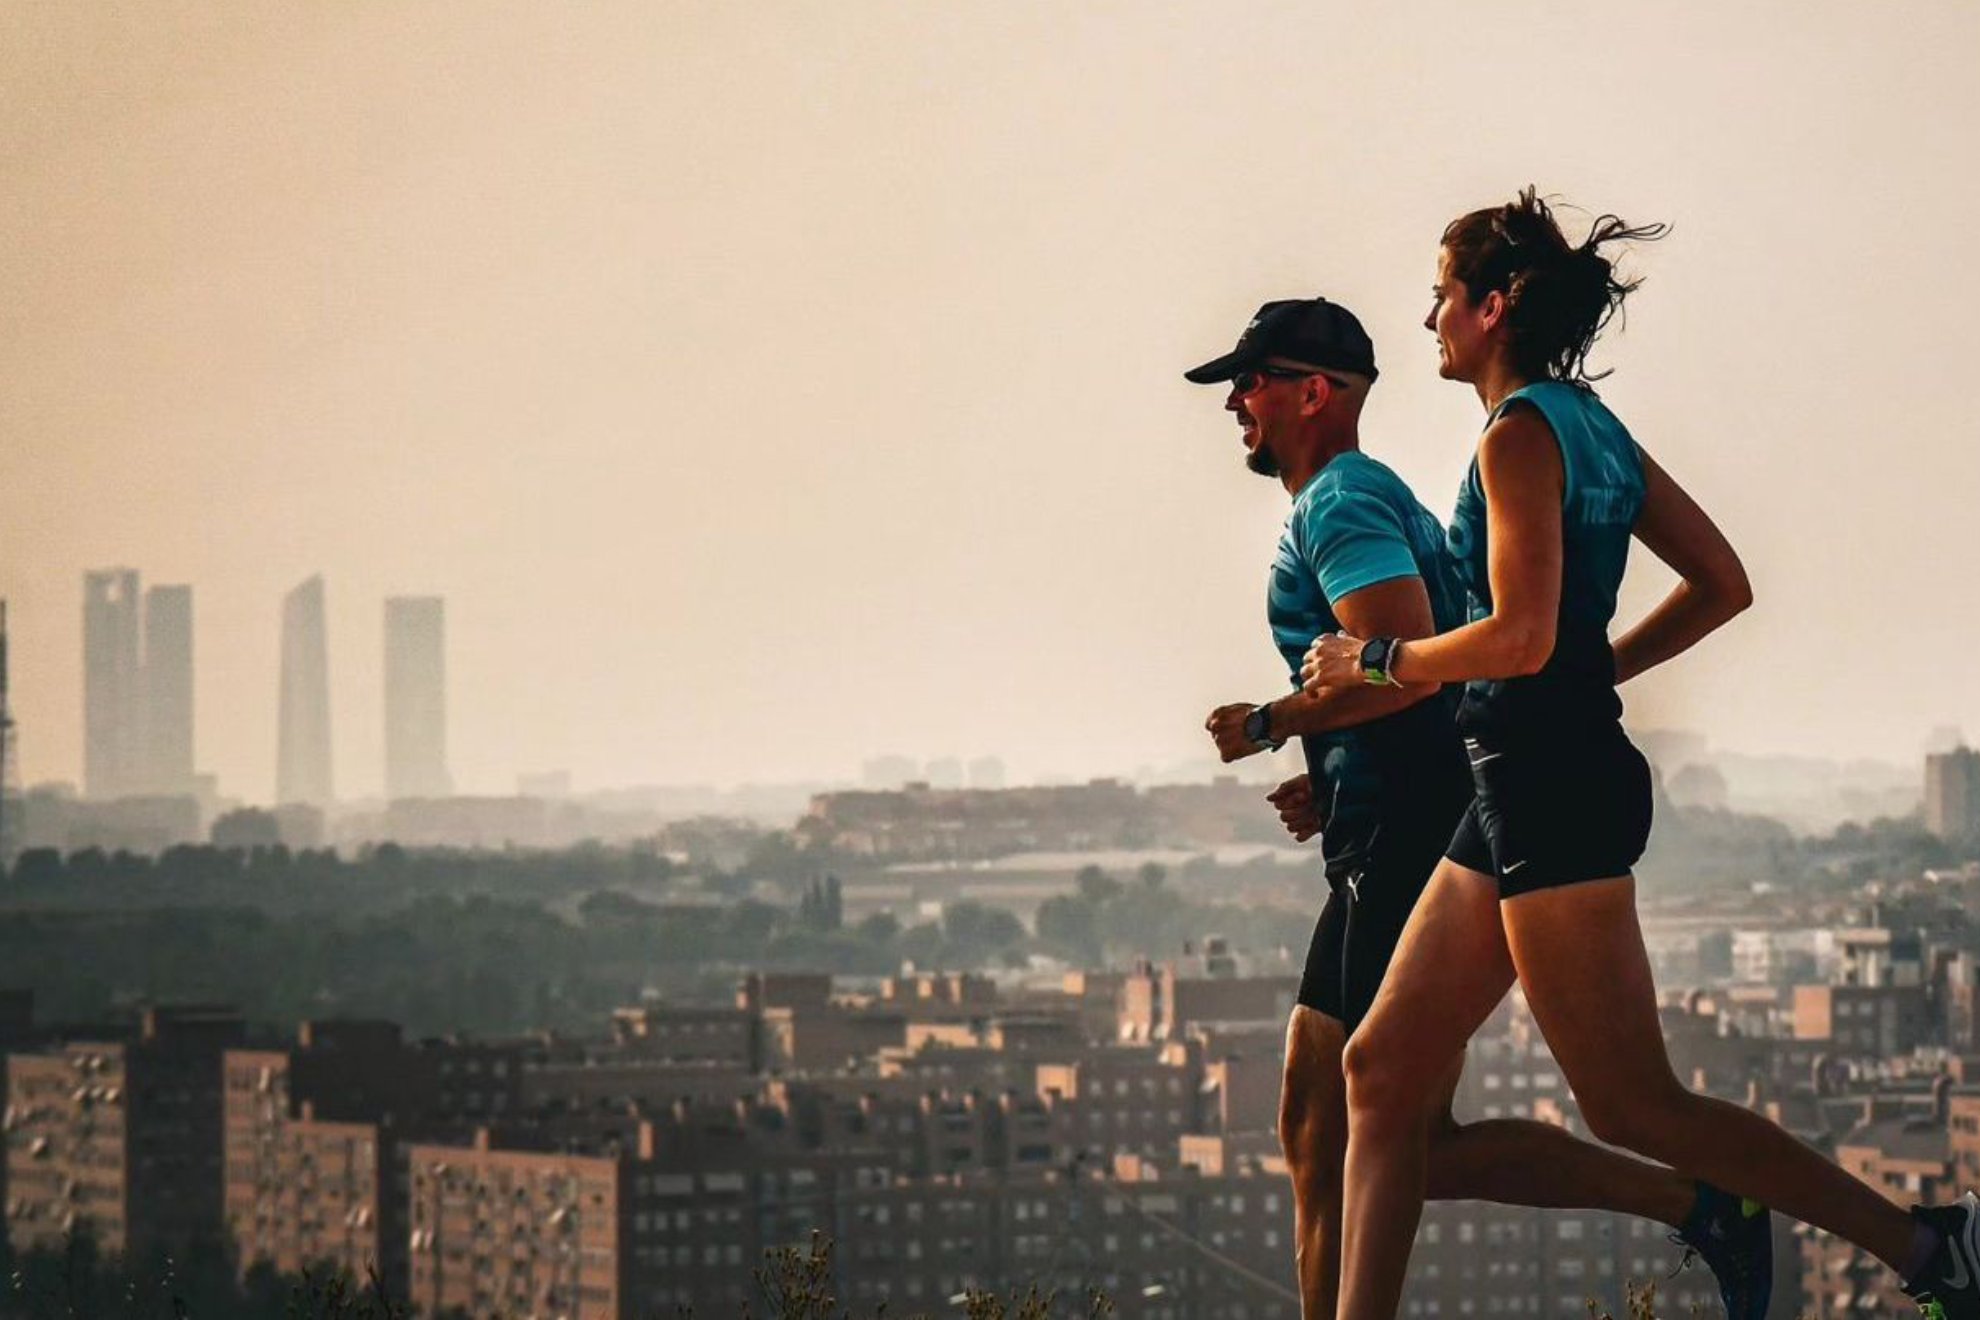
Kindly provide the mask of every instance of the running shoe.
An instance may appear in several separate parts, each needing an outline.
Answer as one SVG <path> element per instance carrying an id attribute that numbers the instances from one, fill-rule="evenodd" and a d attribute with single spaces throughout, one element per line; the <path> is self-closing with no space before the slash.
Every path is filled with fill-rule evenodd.
<path id="1" fill-rule="evenodd" d="M 1970 1191 L 1954 1202 L 1941 1206 L 1914 1206 L 1910 1214 L 1940 1235 L 1940 1243 L 1918 1275 L 1902 1283 L 1903 1291 L 1917 1303 L 1921 1312 L 1932 1320 L 1973 1320 L 1980 1315 L 1980 1200 Z"/>
<path id="2" fill-rule="evenodd" d="M 1764 1320 L 1772 1296 L 1773 1260 L 1770 1214 L 1765 1206 L 1701 1182 L 1697 1202 L 1671 1240 L 1686 1249 L 1678 1269 L 1686 1268 L 1694 1257 L 1703 1259 L 1715 1277 L 1729 1320 Z"/>

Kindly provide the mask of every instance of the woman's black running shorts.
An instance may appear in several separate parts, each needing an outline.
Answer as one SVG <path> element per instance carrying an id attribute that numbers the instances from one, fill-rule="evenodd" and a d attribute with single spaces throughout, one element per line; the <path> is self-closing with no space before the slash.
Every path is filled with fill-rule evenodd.
<path id="1" fill-rule="evenodd" d="M 1652 786 L 1649 765 L 1617 725 L 1589 735 L 1500 746 L 1465 738 L 1472 769 L 1474 796 L 1445 854 L 1462 866 L 1497 878 L 1501 898 L 1587 881 L 1629 874 L 1645 850 L 1652 822 Z"/>

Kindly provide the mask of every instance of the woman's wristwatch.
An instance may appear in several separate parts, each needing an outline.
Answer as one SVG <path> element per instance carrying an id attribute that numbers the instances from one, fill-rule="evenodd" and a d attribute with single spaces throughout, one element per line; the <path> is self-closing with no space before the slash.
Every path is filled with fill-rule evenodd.
<path id="1" fill-rule="evenodd" d="M 1378 637 L 1365 642 L 1360 653 L 1359 662 L 1364 681 L 1370 685 L 1383 686 L 1399 686 L 1398 680 L 1393 676 L 1393 667 L 1400 640 L 1393 637 Z"/>

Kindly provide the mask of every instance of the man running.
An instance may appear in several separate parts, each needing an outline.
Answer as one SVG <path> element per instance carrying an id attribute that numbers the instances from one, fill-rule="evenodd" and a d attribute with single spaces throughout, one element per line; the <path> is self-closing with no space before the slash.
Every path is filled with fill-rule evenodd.
<path id="1" fill-rule="evenodd" d="M 1290 678 L 1287 694 L 1263 703 L 1220 705 L 1205 724 L 1226 763 L 1300 738 L 1308 769 L 1269 796 L 1295 839 L 1321 835 L 1329 894 L 1315 927 L 1288 1032 L 1279 1129 L 1294 1186 L 1296 1260 L 1306 1320 L 1333 1316 L 1339 1281 L 1341 1174 L 1348 1128 L 1341 1050 L 1373 999 L 1409 913 L 1471 800 L 1472 780 L 1450 699 L 1434 685 L 1372 684 L 1311 697 L 1298 692 L 1300 667 L 1313 637 L 1331 632 L 1390 639 L 1425 638 L 1463 623 L 1465 604 L 1440 525 L 1389 468 L 1360 451 L 1359 418 L 1377 372 L 1372 342 L 1352 312 L 1323 298 L 1274 301 L 1261 307 L 1233 351 L 1184 374 L 1192 383 L 1230 383 L 1225 406 L 1238 420 L 1251 471 L 1280 481 L 1294 502 L 1268 582 L 1267 619 Z M 1766 1214 L 1674 1172 L 1580 1141 L 1552 1125 L 1513 1119 L 1458 1125 L 1448 1113 L 1449 1076 L 1443 1117 L 1432 1134 L 1428 1195 L 1540 1206 L 1604 1208 L 1664 1221 L 1709 1262 L 1733 1320 L 1760 1320 L 1771 1292 L 1771 1245 Z"/>

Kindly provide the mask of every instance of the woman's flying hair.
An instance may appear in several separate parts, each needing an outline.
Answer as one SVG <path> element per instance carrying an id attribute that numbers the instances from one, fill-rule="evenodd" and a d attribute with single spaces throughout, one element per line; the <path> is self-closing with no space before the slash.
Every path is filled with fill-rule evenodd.
<path id="1" fill-rule="evenodd" d="M 1585 360 L 1596 339 L 1642 280 L 1617 278 L 1614 262 L 1603 250 L 1609 244 L 1660 240 L 1670 229 L 1663 223 L 1632 227 L 1611 213 L 1598 216 L 1581 245 L 1570 246 L 1546 201 L 1529 185 L 1513 202 L 1468 213 L 1449 223 L 1442 236 L 1451 272 L 1464 283 L 1474 302 L 1495 290 L 1505 295 L 1514 366 L 1528 376 L 1583 384 L 1602 377 L 1588 375 Z"/>

